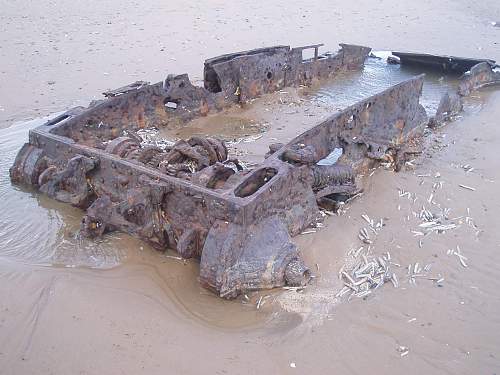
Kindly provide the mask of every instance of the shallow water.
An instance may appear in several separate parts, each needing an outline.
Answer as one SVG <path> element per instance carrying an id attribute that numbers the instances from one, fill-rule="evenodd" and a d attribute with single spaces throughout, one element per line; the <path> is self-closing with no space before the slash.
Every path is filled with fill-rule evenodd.
<path id="1" fill-rule="evenodd" d="M 81 218 L 81 211 L 70 206 L 56 202 L 29 188 L 16 186 L 11 184 L 8 171 L 13 162 L 18 151 L 27 138 L 27 130 L 40 125 L 47 119 L 37 119 L 24 123 L 20 123 L 4 129 L 0 129 L 0 199 L 3 203 L 2 210 L 0 232 L 0 257 L 27 264 L 69 267 L 81 266 L 106 269 L 121 264 L 127 253 L 117 245 L 120 239 L 120 235 L 111 235 L 97 241 L 90 241 L 78 238 L 77 232 Z"/>
<path id="2" fill-rule="evenodd" d="M 424 83 L 420 102 L 426 110 L 429 116 L 434 115 L 444 92 L 457 92 L 459 75 L 446 75 L 436 71 L 395 64 L 389 64 L 385 61 L 391 52 L 375 51 L 373 54 L 378 58 L 368 57 L 361 71 L 344 72 L 316 90 L 311 92 L 309 96 L 315 102 L 337 108 L 344 108 L 368 97 L 376 94 L 396 84 L 421 74 L 425 74 Z M 482 104 L 473 98 L 465 101 L 464 111 L 468 113 L 477 112 Z"/>

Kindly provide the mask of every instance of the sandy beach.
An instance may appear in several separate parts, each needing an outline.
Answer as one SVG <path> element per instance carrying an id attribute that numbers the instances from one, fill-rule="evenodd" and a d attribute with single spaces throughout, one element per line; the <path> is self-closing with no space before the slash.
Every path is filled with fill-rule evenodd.
<path id="1" fill-rule="evenodd" d="M 204 59 L 225 53 L 280 44 L 295 46 L 325 42 L 325 49 L 335 50 L 340 42 L 366 45 L 378 50 L 401 50 L 500 60 L 500 29 L 491 23 L 500 21 L 500 4 L 495 1 L 392 1 L 315 1 L 233 2 L 181 0 L 177 2 L 129 1 L 91 2 L 0 0 L 0 198 L 3 207 L 0 213 L 0 374 L 31 374 L 383 374 L 495 374 L 500 372 L 500 271 L 499 198 L 500 91 L 489 89 L 474 94 L 482 108 L 426 136 L 427 151 L 413 163 L 413 167 L 397 173 L 380 168 L 366 178 L 365 194 L 349 203 L 342 215 L 328 216 L 318 231 L 294 239 L 317 278 L 302 292 L 283 289 L 250 294 L 249 300 L 224 301 L 198 285 L 198 262 L 177 260 L 174 251 L 163 255 L 144 243 L 124 234 L 115 233 L 96 242 L 84 242 L 76 236 L 83 212 L 12 184 L 7 173 L 30 128 L 42 123 L 44 117 L 101 97 L 102 92 L 139 80 L 158 82 L 171 73 L 188 73 L 193 82 L 201 84 Z M 372 247 L 379 254 L 389 250 L 400 275 L 399 289 L 387 283 L 369 298 L 341 301 L 335 296 L 342 287 L 338 274 L 350 250 L 359 247 L 358 232 L 365 224 L 362 214 L 386 222 Z M 418 214 L 424 205 L 434 210 L 448 209 L 458 226 L 443 233 L 420 237 Z M 407 269 L 418 265 L 429 268 L 426 276 L 411 282 Z M 466 265 L 448 251 L 458 249 L 466 258 Z"/>

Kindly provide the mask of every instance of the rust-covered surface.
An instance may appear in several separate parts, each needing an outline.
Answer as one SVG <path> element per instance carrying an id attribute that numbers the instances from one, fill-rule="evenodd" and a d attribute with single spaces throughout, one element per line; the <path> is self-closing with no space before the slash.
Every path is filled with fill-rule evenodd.
<path id="1" fill-rule="evenodd" d="M 461 96 L 468 96 L 473 91 L 485 87 L 500 84 L 500 72 L 496 71 L 492 69 L 493 64 L 488 62 L 482 62 L 472 67 L 469 71 L 465 73 L 461 81 L 459 86 L 458 93 Z"/>
<path id="2" fill-rule="evenodd" d="M 221 56 L 205 61 L 205 87 L 194 86 L 186 75 L 168 76 L 164 82 L 152 84 L 142 81 L 104 93 L 107 98 L 86 108 L 75 108 L 30 131 L 29 141 L 20 151 L 10 172 L 12 181 L 31 185 L 53 198 L 86 210 L 81 226 L 82 236 L 95 237 L 117 230 L 139 237 L 161 250 L 173 248 L 184 258 L 200 258 L 200 283 L 223 297 L 230 298 L 246 291 L 287 285 L 298 286 L 307 282 L 311 274 L 290 238 L 298 234 L 317 219 L 319 205 L 333 205 L 337 199 L 354 194 L 360 189 L 356 176 L 380 162 L 392 162 L 398 169 L 408 154 L 414 153 L 419 137 L 428 123 L 428 116 L 419 101 L 424 76 L 416 76 L 336 113 L 286 144 L 273 144 L 263 162 L 251 169 L 244 169 L 238 160 L 229 158 L 226 143 L 216 138 L 190 137 L 163 148 L 142 144 L 136 132 L 144 128 L 184 124 L 190 120 L 289 86 L 308 85 L 326 78 L 333 79 L 338 72 L 361 69 L 370 48 L 343 44 L 336 54 L 318 54 L 319 45 L 297 48 L 279 46 Z M 480 63 L 472 68 L 462 83 L 470 91 L 499 79 L 489 63 Z M 460 92 L 445 96 L 433 121 L 443 122 L 450 111 L 460 111 Z M 343 149 L 342 155 L 334 164 L 322 163 L 335 149 Z M 302 54 L 303 48 L 315 50 L 314 57 L 304 60 Z"/>

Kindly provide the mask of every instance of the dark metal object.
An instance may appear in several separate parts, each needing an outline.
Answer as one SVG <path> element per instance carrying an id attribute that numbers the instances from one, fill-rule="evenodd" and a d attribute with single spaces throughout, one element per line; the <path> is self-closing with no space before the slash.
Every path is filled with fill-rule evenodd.
<path id="1" fill-rule="evenodd" d="M 293 48 L 286 46 L 279 46 L 225 55 L 205 61 L 204 76 L 205 88 L 212 93 L 223 93 L 224 97 L 235 102 L 246 101 L 262 94 L 276 91 L 286 87 L 311 84 L 315 80 L 331 77 L 341 70 L 359 69 L 363 64 L 371 49 L 366 47 L 341 44 L 341 49 L 335 54 L 329 54 L 319 55 L 318 50 L 322 44 Z M 314 58 L 303 60 L 303 50 L 314 49 Z"/>
<path id="2" fill-rule="evenodd" d="M 392 52 L 393 55 L 399 57 L 401 65 L 411 65 L 421 67 L 425 67 L 429 69 L 435 69 L 443 72 L 450 73 L 462 74 L 470 70 L 474 66 L 480 63 L 485 62 L 493 65 L 495 61 L 487 59 L 478 59 L 466 58 L 451 56 L 414 53 Z"/>
<path id="3" fill-rule="evenodd" d="M 200 258 L 200 283 L 228 299 L 248 290 L 305 284 L 311 275 L 290 237 L 298 234 L 318 217 L 318 203 L 334 200 L 339 195 L 349 195 L 357 192 L 356 176 L 383 160 L 392 159 L 398 167 L 404 162 L 412 141 L 420 136 L 428 121 L 425 111 L 419 103 L 424 76 L 405 81 L 333 115 L 286 144 L 273 144 L 265 160 L 252 170 L 243 170 L 237 160 L 227 160 L 227 150 L 223 142 L 212 138 L 192 137 L 165 149 L 142 145 L 134 132 L 142 128 L 165 126 L 173 122 L 185 122 L 191 119 L 287 86 L 309 84 L 315 80 L 331 77 L 343 70 L 360 69 L 370 50 L 365 47 L 343 45 L 337 54 L 319 55 L 317 45 L 292 49 L 284 45 L 222 56 L 205 61 L 205 87 L 193 86 L 186 75 L 170 76 L 163 82 L 151 85 L 141 82 L 107 93 L 107 100 L 91 104 L 89 108 L 72 110 L 30 131 L 29 142 L 21 149 L 10 171 L 12 182 L 30 184 L 54 198 L 87 210 L 81 225 L 81 233 L 92 238 L 117 229 L 143 239 L 159 249 L 174 248 L 184 258 Z M 317 164 L 335 149 L 343 149 L 342 155 L 335 165 L 327 166 Z M 303 48 L 314 48 L 314 58 L 303 61 L 302 55 Z"/>

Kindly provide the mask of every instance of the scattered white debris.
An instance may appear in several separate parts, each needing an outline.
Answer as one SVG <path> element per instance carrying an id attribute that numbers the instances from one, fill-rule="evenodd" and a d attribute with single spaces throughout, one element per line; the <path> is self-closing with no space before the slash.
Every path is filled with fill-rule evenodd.
<path id="1" fill-rule="evenodd" d="M 461 187 L 468 190 L 473 191 L 477 190 L 476 189 L 472 187 L 466 185 L 460 184 L 459 183 L 459 187 Z"/>
<path id="2" fill-rule="evenodd" d="M 451 249 L 450 248 L 447 252 L 448 255 L 454 255 L 458 258 L 461 265 L 465 268 L 469 267 L 468 266 L 466 262 L 468 259 L 468 258 L 461 254 L 461 251 L 459 246 L 457 244 L 456 249 L 457 250 Z"/>
<path id="3" fill-rule="evenodd" d="M 144 129 L 139 129 L 138 131 L 134 132 L 142 139 L 141 146 L 155 146 L 160 148 L 163 150 L 174 146 L 175 142 L 161 137 L 159 130 L 155 128 L 148 128 Z"/>
<path id="4" fill-rule="evenodd" d="M 256 308 L 258 309 L 256 310 L 260 309 L 263 298 L 263 296 L 260 296 L 260 297 L 257 302 Z"/>
<path id="5" fill-rule="evenodd" d="M 263 135 L 261 134 L 257 134 L 259 135 L 251 136 L 247 137 L 242 140 L 243 143 L 247 143 L 254 142 L 259 139 L 263 137 Z"/>
<path id="6" fill-rule="evenodd" d="M 307 230 L 300 233 L 302 235 L 316 233 L 316 230 L 310 229 L 312 230 Z"/>
<path id="7" fill-rule="evenodd" d="M 401 358 L 402 357 L 406 356 L 409 352 L 409 348 L 405 346 L 399 346 L 397 349 L 397 350 L 400 354 Z"/>

